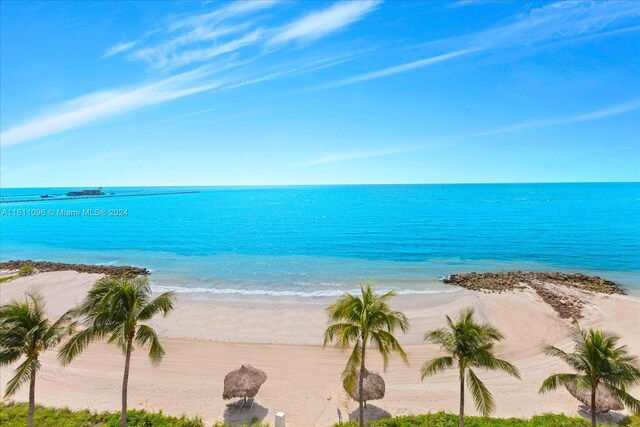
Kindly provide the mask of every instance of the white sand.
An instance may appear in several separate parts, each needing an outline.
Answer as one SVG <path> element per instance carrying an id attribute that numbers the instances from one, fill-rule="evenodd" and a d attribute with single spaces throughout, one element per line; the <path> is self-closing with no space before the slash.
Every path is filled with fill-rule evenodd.
<path id="1" fill-rule="evenodd" d="M 326 316 L 323 310 L 331 299 L 295 299 L 215 296 L 201 297 L 180 295 L 174 312 L 168 318 L 155 321 L 167 354 L 159 367 L 152 367 L 143 350 L 134 351 L 129 391 L 129 407 L 163 411 L 170 414 L 200 415 L 208 424 L 217 421 L 235 422 L 256 416 L 272 425 L 276 411 L 286 412 L 288 426 L 329 426 L 356 410 L 356 403 L 348 399 L 341 387 L 340 375 L 348 355 L 334 348 L 323 349 L 321 345 Z M 409 355 L 410 366 L 406 366 L 395 356 L 384 376 L 387 385 L 386 398 L 368 405 L 372 412 L 386 411 L 392 415 L 415 414 L 441 410 L 457 412 L 458 388 L 454 370 L 420 382 L 419 369 L 424 361 L 439 354 L 437 347 L 421 342 L 424 331 L 444 325 L 444 314 L 455 315 L 460 308 L 473 304 L 480 319 L 492 322 L 503 331 L 507 341 L 498 346 L 499 354 L 516 365 L 522 373 L 522 382 L 499 373 L 480 373 L 497 401 L 496 416 L 525 416 L 552 412 L 576 415 L 579 403 L 563 390 L 543 395 L 536 393 L 542 380 L 551 373 L 568 370 L 559 361 L 541 354 L 542 346 L 547 343 L 571 349 L 567 333 L 570 323 L 560 318 L 531 291 L 506 294 L 485 294 L 462 290 L 445 294 L 401 296 L 395 300 L 395 307 L 405 312 L 412 322 L 411 331 L 400 339 Z M 38 377 L 36 397 L 39 404 L 99 410 L 119 410 L 122 371 L 124 359 L 116 346 L 96 342 L 67 368 L 59 367 L 54 351 L 43 355 L 41 372 Z M 99 275 L 56 271 L 18 279 L 0 285 L 0 302 L 22 297 L 26 291 L 38 290 L 47 298 L 50 315 L 59 315 L 79 302 Z M 589 295 L 582 325 L 602 328 L 620 335 L 632 354 L 640 354 L 640 299 L 624 296 Z M 227 416 L 221 395 L 224 375 L 245 362 L 266 371 L 268 379 L 259 392 L 253 411 Z M 372 351 L 367 363 L 371 370 L 382 373 L 381 359 Z M 2 367 L 0 374 L 2 393 L 12 370 Z M 25 388 L 16 395 L 16 400 L 27 400 Z M 469 395 L 468 414 L 475 413 Z"/>

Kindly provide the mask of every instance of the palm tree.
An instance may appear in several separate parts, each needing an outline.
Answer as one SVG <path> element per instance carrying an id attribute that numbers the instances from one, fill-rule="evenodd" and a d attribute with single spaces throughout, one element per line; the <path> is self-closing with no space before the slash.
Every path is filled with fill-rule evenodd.
<path id="1" fill-rule="evenodd" d="M 324 346 L 335 341 L 336 345 L 343 348 L 347 348 L 353 345 L 353 349 L 343 373 L 343 381 L 346 388 L 353 389 L 359 372 L 359 418 L 360 426 L 364 426 L 363 384 L 365 369 L 365 362 L 366 346 L 368 342 L 374 345 L 382 355 L 385 371 L 392 351 L 398 353 L 403 360 L 407 363 L 407 356 L 393 333 L 398 328 L 404 332 L 408 330 L 409 324 L 408 320 L 404 314 L 398 311 L 392 311 L 387 302 L 396 294 L 394 290 L 383 294 L 375 294 L 370 284 L 360 285 L 361 295 L 354 295 L 346 292 L 333 304 L 326 308 L 332 323 L 327 327 L 324 337 Z"/>
<path id="2" fill-rule="evenodd" d="M 51 323 L 45 314 L 45 302 L 38 293 L 26 294 L 24 302 L 13 301 L 0 307 L 0 365 L 6 365 L 16 362 L 24 355 L 25 359 L 16 369 L 14 375 L 7 384 L 5 398 L 14 395 L 23 384 L 29 382 L 28 426 L 32 427 L 35 413 L 35 383 L 37 373 L 41 366 L 39 359 L 41 353 L 55 346 L 65 337 L 73 333 L 74 326 L 68 313 L 63 314 L 57 321 Z"/>
<path id="3" fill-rule="evenodd" d="M 637 359 L 627 353 L 626 346 L 617 346 L 620 337 L 597 330 L 591 329 L 587 332 L 576 325 L 572 332 L 574 344 L 574 353 L 567 353 L 553 346 L 544 347 L 547 355 L 558 357 L 579 373 L 566 373 L 554 374 L 545 379 L 540 389 L 541 393 L 556 389 L 568 382 L 574 382 L 577 389 L 591 390 L 591 426 L 596 427 L 596 394 L 598 385 L 602 384 L 608 387 L 612 394 L 617 397 L 636 414 L 640 414 L 640 401 L 627 394 L 626 387 L 640 384 L 640 370 L 637 366 Z"/>
<path id="4" fill-rule="evenodd" d="M 127 393 L 131 353 L 134 348 L 134 341 L 141 346 L 149 343 L 149 358 L 154 365 L 159 364 L 165 352 L 159 341 L 156 331 L 144 323 L 160 312 L 165 316 L 173 309 L 172 292 L 163 293 L 152 300 L 150 287 L 145 277 L 129 278 L 125 276 L 119 277 L 108 276 L 98 281 L 88 293 L 83 303 L 73 311 L 74 315 L 81 318 L 86 328 L 75 335 L 60 349 L 59 359 L 63 365 L 67 365 L 86 348 L 93 340 L 108 337 L 108 343 L 117 343 L 125 355 L 125 361 L 122 392 L 121 426 L 126 427 L 127 407 Z"/>
<path id="5" fill-rule="evenodd" d="M 425 334 L 424 339 L 440 346 L 449 356 L 440 357 L 425 363 L 421 370 L 422 379 L 443 371 L 448 368 L 457 367 L 459 372 L 460 392 L 459 426 L 464 427 L 465 379 L 468 383 L 476 407 L 484 416 L 488 416 L 495 408 L 495 403 L 492 395 L 485 385 L 478 377 L 472 368 L 477 368 L 485 370 L 501 370 L 512 376 L 520 379 L 519 372 L 516 367 L 504 360 L 497 358 L 493 353 L 495 343 L 502 340 L 503 336 L 497 329 L 490 325 L 477 323 L 473 317 L 474 311 L 471 307 L 462 310 L 455 321 L 446 315 L 447 327 L 433 330 Z"/>

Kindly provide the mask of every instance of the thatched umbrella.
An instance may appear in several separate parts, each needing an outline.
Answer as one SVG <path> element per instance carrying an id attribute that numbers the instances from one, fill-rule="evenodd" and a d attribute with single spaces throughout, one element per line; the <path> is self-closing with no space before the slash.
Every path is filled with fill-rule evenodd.
<path id="1" fill-rule="evenodd" d="M 365 369 L 364 373 L 363 388 L 363 400 L 366 407 L 366 401 L 380 399 L 384 398 L 385 392 L 385 383 L 382 377 L 376 373 L 372 373 Z M 343 383 L 344 388 L 355 401 L 359 401 L 359 393 L 360 375 L 359 372 L 355 381 L 355 385 L 351 390 L 347 389 L 346 383 Z"/>
<path id="2" fill-rule="evenodd" d="M 596 390 L 596 413 L 605 413 L 611 410 L 619 410 L 624 409 L 624 406 L 618 397 L 614 396 L 607 385 L 600 383 Z M 576 383 L 573 381 L 565 383 L 566 390 L 591 410 L 591 390 L 584 388 L 578 389 Z"/>
<path id="3" fill-rule="evenodd" d="M 223 399 L 230 399 L 235 397 L 247 399 L 248 398 L 253 398 L 257 393 L 261 386 L 267 380 L 267 375 L 262 371 L 248 365 L 242 365 L 240 369 L 232 371 L 225 376 L 224 382 Z"/>

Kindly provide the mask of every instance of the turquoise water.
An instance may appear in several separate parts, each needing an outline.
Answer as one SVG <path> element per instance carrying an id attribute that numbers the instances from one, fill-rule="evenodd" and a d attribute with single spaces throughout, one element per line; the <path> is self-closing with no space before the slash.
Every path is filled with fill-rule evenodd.
<path id="1" fill-rule="evenodd" d="M 41 201 L 40 194 L 64 195 L 70 189 L 3 189 L 1 195 L 0 260 L 30 259 L 70 262 L 137 265 L 151 268 L 153 284 L 160 289 L 170 288 L 185 292 L 297 295 L 333 295 L 357 285 L 360 280 L 372 280 L 382 289 L 396 288 L 405 293 L 450 291 L 438 278 L 457 272 L 515 269 L 577 271 L 600 275 L 622 284 L 635 293 L 640 292 L 640 183 L 596 183 L 584 184 L 409 185 L 285 187 L 259 188 L 108 188 L 117 197 L 72 199 L 61 196 Z M 79 212 L 79 216 L 63 216 L 62 211 Z M 192 190 L 196 193 L 156 194 Z"/>

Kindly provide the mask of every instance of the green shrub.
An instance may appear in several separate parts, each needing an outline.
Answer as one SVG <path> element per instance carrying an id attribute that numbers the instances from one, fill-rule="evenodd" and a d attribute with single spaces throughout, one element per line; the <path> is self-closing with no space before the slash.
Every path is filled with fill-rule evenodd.
<path id="1" fill-rule="evenodd" d="M 512 418 L 507 419 L 501 418 L 488 418 L 468 416 L 465 417 L 465 427 L 591 427 L 590 421 L 582 418 L 568 417 L 564 415 L 540 415 L 530 419 Z M 378 420 L 367 424 L 371 427 L 458 427 L 458 416 L 454 414 L 450 414 L 439 412 L 431 414 L 399 417 Z M 354 420 L 347 423 L 336 424 L 336 426 L 345 427 L 356 427 L 358 424 Z"/>
<path id="2" fill-rule="evenodd" d="M 143 410 L 131 410 L 127 412 L 127 426 L 136 427 L 204 427 L 203 422 L 198 418 L 190 419 L 183 415 L 182 417 L 178 418 L 164 415 L 161 411 L 154 413 L 150 413 Z M 115 413 L 110 418 L 106 426 L 111 427 L 120 427 L 121 416 L 120 413 Z"/>
<path id="3" fill-rule="evenodd" d="M 37 405 L 34 420 L 34 425 L 41 427 L 92 427 L 105 423 L 110 414 L 102 413 L 94 413 L 86 410 L 80 411 L 72 411 L 68 409 L 63 409 L 47 408 Z M 4 404 L 0 403 L 0 424 L 4 427 L 24 427 L 27 422 L 27 418 L 28 404 Z"/>
<path id="4" fill-rule="evenodd" d="M 4 283 L 14 279 L 15 278 L 19 276 L 6 276 L 1 278 L 0 279 L 0 283 Z"/>
<path id="5" fill-rule="evenodd" d="M 622 426 L 640 427 L 640 416 L 636 415 L 632 415 L 634 416 L 628 417 L 619 424 Z"/>
<path id="6" fill-rule="evenodd" d="M 35 273 L 35 269 L 33 266 L 29 265 L 23 265 L 18 271 L 18 276 L 22 277 L 30 275 L 34 273 Z"/>
<path id="7" fill-rule="evenodd" d="M 72 411 L 68 409 L 59 409 L 36 406 L 34 425 L 40 427 L 120 427 L 120 413 L 111 412 L 97 413 L 86 410 L 80 411 Z M 127 426 L 136 427 L 205 427 L 202 421 L 198 418 L 189 419 L 184 416 L 178 418 L 165 415 L 161 412 L 151 413 L 144 411 L 132 410 L 127 412 Z M 27 422 L 28 405 L 26 403 L 6 404 L 0 403 L 0 425 L 4 427 L 24 427 Z"/>

